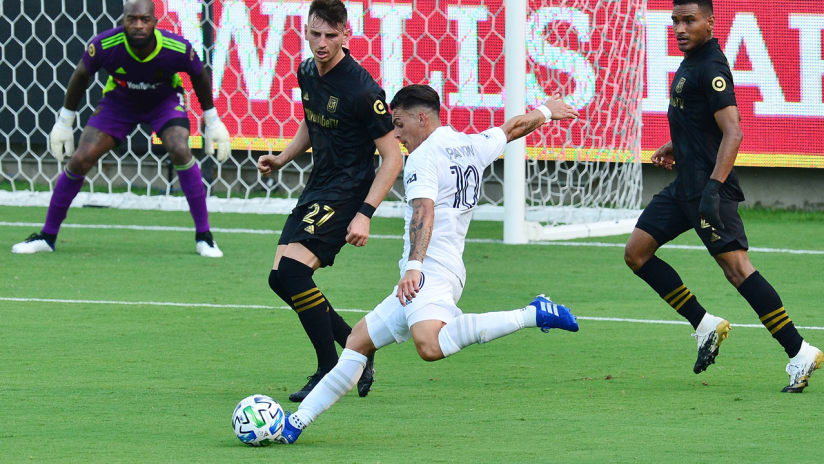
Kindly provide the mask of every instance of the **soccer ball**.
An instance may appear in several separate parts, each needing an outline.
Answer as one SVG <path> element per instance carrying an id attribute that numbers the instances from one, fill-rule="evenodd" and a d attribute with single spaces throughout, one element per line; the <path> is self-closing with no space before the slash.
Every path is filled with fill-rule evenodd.
<path id="1" fill-rule="evenodd" d="M 233 411 L 232 424 L 236 435 L 240 441 L 250 446 L 267 446 L 275 442 L 280 436 L 283 429 L 285 416 L 282 407 L 273 399 L 265 395 L 255 394 L 241 400 Z"/>

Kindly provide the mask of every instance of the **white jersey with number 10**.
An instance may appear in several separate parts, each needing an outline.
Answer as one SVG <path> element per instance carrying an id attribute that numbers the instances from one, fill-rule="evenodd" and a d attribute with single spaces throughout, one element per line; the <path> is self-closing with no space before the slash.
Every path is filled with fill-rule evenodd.
<path id="1" fill-rule="evenodd" d="M 433 260 L 454 273 L 464 283 L 466 274 L 462 256 L 467 232 L 473 211 L 479 199 L 483 172 L 502 153 L 507 142 L 505 133 L 498 127 L 476 134 L 464 134 L 446 126 L 441 126 L 431 133 L 428 138 L 409 155 L 404 170 L 404 180 L 407 206 L 405 214 L 404 249 L 399 265 L 402 274 L 410 251 L 409 227 L 413 211 L 410 201 L 424 197 L 434 201 L 434 222 L 431 240 L 427 249 L 425 260 Z"/>

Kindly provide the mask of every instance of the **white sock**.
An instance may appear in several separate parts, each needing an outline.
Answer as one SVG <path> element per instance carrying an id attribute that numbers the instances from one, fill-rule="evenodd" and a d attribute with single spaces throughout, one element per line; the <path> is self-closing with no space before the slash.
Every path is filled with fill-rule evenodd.
<path id="1" fill-rule="evenodd" d="M 476 343 L 484 343 L 512 333 L 526 327 L 536 327 L 536 311 L 534 307 L 528 306 L 525 308 L 508 311 L 475 314 L 463 314 L 445 325 L 440 331 L 438 335 L 439 344 L 445 357 L 455 354 L 463 348 Z"/>
<path id="2" fill-rule="evenodd" d="M 298 410 L 290 416 L 290 423 L 297 428 L 302 429 L 311 424 L 315 419 L 354 387 L 363 372 L 366 363 L 367 357 L 353 350 L 344 349 L 339 358 L 338 362 L 332 370 L 325 375 L 322 379 L 301 403 Z"/>

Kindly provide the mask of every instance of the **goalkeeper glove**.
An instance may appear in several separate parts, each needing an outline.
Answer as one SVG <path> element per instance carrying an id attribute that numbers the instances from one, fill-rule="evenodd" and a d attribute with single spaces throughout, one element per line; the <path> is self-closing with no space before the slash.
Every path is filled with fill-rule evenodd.
<path id="1" fill-rule="evenodd" d="M 722 183 L 714 179 L 709 179 L 703 191 L 699 205 L 699 215 L 703 218 L 713 227 L 717 229 L 724 229 L 725 226 L 720 217 L 720 197 L 719 193 Z"/>
<path id="2" fill-rule="evenodd" d="M 203 116 L 205 123 L 205 127 L 203 135 L 204 141 L 204 152 L 208 155 L 214 155 L 215 151 L 214 145 L 217 144 L 217 162 L 223 162 L 228 158 L 231 150 L 229 133 L 226 127 L 219 119 L 216 108 L 212 108 L 203 112 Z"/>
<path id="3" fill-rule="evenodd" d="M 54 125 L 49 135 L 49 145 L 51 154 L 61 163 L 67 154 L 71 156 L 75 149 L 73 134 L 73 126 L 76 115 L 76 111 L 69 110 L 61 107 Z"/>

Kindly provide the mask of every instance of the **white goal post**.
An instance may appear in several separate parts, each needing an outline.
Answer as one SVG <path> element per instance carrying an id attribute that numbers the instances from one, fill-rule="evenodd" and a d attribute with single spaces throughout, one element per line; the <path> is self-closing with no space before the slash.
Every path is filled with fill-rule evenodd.
<path id="1" fill-rule="evenodd" d="M 375 1 L 346 1 L 353 35 L 350 46 L 353 55 L 386 89 L 388 101 L 403 84 L 427 83 L 442 95 L 444 122 L 464 132 L 480 132 L 542 102 L 550 92 L 560 91 L 583 114 L 579 122 L 555 122 L 507 148 L 506 155 L 485 172 L 476 219 L 503 221 L 505 243 L 625 232 L 639 211 L 641 188 L 640 142 L 645 0 L 450 0 Z M 301 34 L 310 2 L 305 0 L 155 0 L 159 26 L 188 38 L 212 75 L 216 105 L 233 138 L 231 158 L 221 165 L 200 151 L 200 108 L 192 91 L 188 88 L 193 136 L 189 140 L 203 172 L 210 211 L 290 212 L 312 169 L 310 155 L 299 157 L 272 179 L 261 178 L 255 168 L 259 154 L 281 150 L 293 135 L 302 115 L 294 70 L 309 53 Z M 24 2 L 0 0 L 0 33 L 7 37 L 0 51 L 0 81 L 7 82 L 0 108 L 0 204 L 46 206 L 62 166 L 48 152 L 46 141 L 72 72 L 92 36 L 119 24 L 123 0 L 37 0 Z M 170 160 L 149 128 L 141 126 L 125 143 L 102 158 L 88 174 L 74 205 L 186 210 Z M 106 76 L 99 72 L 86 94 L 75 129 L 75 138 L 98 102 Z M 403 186 L 398 181 L 377 214 L 387 216 L 402 215 Z"/>

